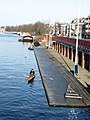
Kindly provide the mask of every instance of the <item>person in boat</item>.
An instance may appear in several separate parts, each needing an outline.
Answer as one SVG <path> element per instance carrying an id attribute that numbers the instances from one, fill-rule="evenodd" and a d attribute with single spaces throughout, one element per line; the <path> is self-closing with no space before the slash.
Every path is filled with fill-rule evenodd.
<path id="1" fill-rule="evenodd" d="M 32 69 L 31 68 L 30 75 L 36 76 L 35 75 L 35 71 Z"/>

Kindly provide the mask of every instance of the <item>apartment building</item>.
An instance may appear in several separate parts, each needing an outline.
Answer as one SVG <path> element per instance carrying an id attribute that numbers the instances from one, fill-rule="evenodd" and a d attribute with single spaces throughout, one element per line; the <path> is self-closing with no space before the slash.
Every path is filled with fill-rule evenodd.
<path id="1" fill-rule="evenodd" d="M 55 22 L 55 24 L 52 28 L 52 32 L 53 31 L 52 33 L 55 35 L 60 36 L 64 36 L 72 38 L 76 38 L 77 34 L 78 21 L 77 17 L 76 19 L 72 20 L 70 24 L 66 23 L 63 23 Z M 90 16 L 86 17 L 88 18 L 84 18 L 84 17 L 79 19 L 79 34 L 78 32 L 79 39 L 85 38 L 86 39 L 90 39 Z"/>
<path id="2" fill-rule="evenodd" d="M 70 32 L 69 28 L 70 30 L 69 25 L 68 23 L 63 23 L 55 22 L 54 29 L 54 34 L 60 36 L 68 36 L 69 34 L 69 30 Z"/>
<path id="3" fill-rule="evenodd" d="M 90 39 L 90 14 L 85 20 L 84 30 L 85 36 L 86 38 Z"/>
<path id="4" fill-rule="evenodd" d="M 77 35 L 77 31 L 78 23 L 78 19 L 77 18 L 73 20 L 72 21 L 70 24 L 70 36 L 71 38 L 75 38 Z M 79 31 L 78 36 L 79 34 L 79 39 L 82 39 L 83 27 L 83 26 L 85 23 L 85 18 L 83 17 L 84 18 L 80 18 L 79 21 Z"/>

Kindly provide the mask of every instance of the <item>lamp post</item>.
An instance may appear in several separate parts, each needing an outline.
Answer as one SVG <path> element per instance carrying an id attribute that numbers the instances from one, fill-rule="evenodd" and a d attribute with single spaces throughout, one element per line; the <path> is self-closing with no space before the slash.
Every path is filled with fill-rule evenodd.
<path id="1" fill-rule="evenodd" d="M 77 28 L 77 32 L 76 45 L 76 50 L 75 59 L 74 72 L 74 74 L 75 78 L 78 74 L 78 38 L 79 28 L 79 24 L 80 12 L 81 0 L 79 0 L 79 6 L 78 15 L 78 19 L 77 24 L 78 24 Z"/>

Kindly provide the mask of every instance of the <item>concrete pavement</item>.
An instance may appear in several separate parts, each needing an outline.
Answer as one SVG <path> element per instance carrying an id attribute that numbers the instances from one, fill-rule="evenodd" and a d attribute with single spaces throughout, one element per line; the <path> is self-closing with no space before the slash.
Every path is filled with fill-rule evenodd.
<path id="1" fill-rule="evenodd" d="M 60 63 L 61 61 L 63 65 L 69 72 L 73 73 L 70 71 L 74 71 L 74 62 L 69 59 L 56 51 L 51 49 L 48 49 L 48 50 Z M 83 69 L 79 64 L 78 66 L 79 72 L 77 77 L 76 75 L 76 78 L 82 85 L 88 89 L 89 89 L 90 88 L 90 72 L 85 69 Z M 89 91 L 90 90 L 88 90 L 88 91 Z M 89 88 L 88 88 L 88 87 L 89 87 Z"/>
<path id="2" fill-rule="evenodd" d="M 42 80 L 45 90 L 48 102 L 49 105 L 54 106 L 74 107 L 86 107 L 90 106 L 90 95 L 87 91 L 86 89 L 86 85 L 89 84 L 87 80 L 81 82 L 82 77 L 81 73 L 78 77 L 79 78 L 75 78 L 72 73 L 71 70 L 73 70 L 73 68 L 74 64 L 67 58 L 62 55 L 51 49 L 39 48 L 35 48 L 34 50 L 36 58 L 40 72 L 42 79 Z M 75 90 L 75 92 L 82 95 L 82 99 L 65 98 L 64 95 L 66 92 L 68 84 Z M 89 73 L 84 76 L 87 76 L 88 76 L 88 79 L 90 74 Z M 80 72 L 84 75 L 84 72 Z M 85 83 L 86 81 L 87 83 L 87 84 Z"/>

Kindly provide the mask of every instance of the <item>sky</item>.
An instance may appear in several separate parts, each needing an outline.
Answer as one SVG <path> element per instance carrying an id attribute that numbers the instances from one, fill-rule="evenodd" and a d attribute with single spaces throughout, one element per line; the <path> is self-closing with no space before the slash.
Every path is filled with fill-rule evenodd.
<path id="1" fill-rule="evenodd" d="M 0 0 L 0 26 L 4 26 L 8 25 L 13 26 L 27 24 L 33 23 L 33 24 L 38 21 L 45 22 L 43 23 L 50 24 L 54 24 L 56 22 L 65 23 L 69 23 L 74 19 L 78 17 L 79 0 Z M 90 0 L 81 0 L 80 13 L 80 17 L 88 17 L 86 16 L 90 15 Z"/>

